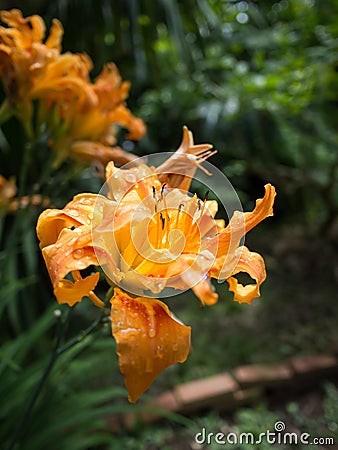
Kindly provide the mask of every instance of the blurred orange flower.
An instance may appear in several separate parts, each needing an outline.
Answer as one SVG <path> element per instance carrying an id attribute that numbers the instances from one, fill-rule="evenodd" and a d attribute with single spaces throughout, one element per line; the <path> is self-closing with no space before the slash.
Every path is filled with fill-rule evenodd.
<path id="1" fill-rule="evenodd" d="M 108 63 L 93 84 L 90 80 L 89 73 L 92 68 L 92 61 L 87 54 L 61 53 L 62 25 L 58 20 L 54 19 L 47 39 L 43 42 L 45 35 L 45 25 L 41 17 L 37 15 L 24 18 L 19 10 L 14 9 L 10 11 L 0 11 L 0 18 L 8 27 L 0 27 L 0 72 L 7 98 L 1 107 L 1 116 L 6 117 L 12 112 L 23 122 L 28 134 L 48 132 L 50 136 L 49 142 L 56 154 L 55 167 L 70 155 L 78 159 L 101 162 L 103 164 L 112 159 L 121 165 L 134 158 L 119 148 L 114 150 L 110 147 L 116 143 L 117 125 L 129 130 L 128 138 L 138 140 L 145 134 L 145 126 L 141 119 L 135 118 L 125 104 L 130 86 L 128 82 L 122 82 L 116 67 L 113 63 Z M 33 129 L 32 123 L 33 109 L 33 101 L 37 101 L 37 126 Z"/>
<path id="2" fill-rule="evenodd" d="M 16 185 L 14 178 L 12 178 L 8 180 L 0 174 L 0 208 L 7 208 L 11 200 L 16 194 L 17 190 Z"/>
<path id="3" fill-rule="evenodd" d="M 257 201 L 253 211 L 246 213 L 236 211 L 226 227 L 224 221 L 214 218 L 218 207 L 217 202 L 188 195 L 186 191 L 197 168 L 213 153 L 208 144 L 194 145 L 192 135 L 185 127 L 182 144 L 173 156 L 157 168 L 141 165 L 128 169 L 118 169 L 110 162 L 106 169 L 108 195 L 80 194 L 61 210 L 52 209 L 44 211 L 39 218 L 37 229 L 40 245 L 58 302 L 73 305 L 87 295 L 99 307 L 103 302 L 93 293 L 99 279 L 98 273 L 82 278 L 80 271 L 92 265 L 102 267 L 109 285 L 118 285 L 111 300 L 112 331 L 116 340 L 121 370 L 124 375 L 130 401 L 134 402 L 145 391 L 156 376 L 166 367 L 176 362 L 185 360 L 189 352 L 190 338 L 190 329 L 174 319 L 163 302 L 146 297 L 146 293 L 160 294 L 167 287 L 183 290 L 191 288 L 203 304 L 214 304 L 218 297 L 210 282 L 211 277 L 227 281 L 236 301 L 249 303 L 260 294 L 259 289 L 266 276 L 263 258 L 259 254 L 251 252 L 240 243 L 243 235 L 271 214 L 276 190 L 269 184 L 265 185 L 265 196 Z M 256 282 L 242 287 L 234 276 L 239 272 L 247 272 Z M 123 292 L 132 292 L 136 297 Z"/>

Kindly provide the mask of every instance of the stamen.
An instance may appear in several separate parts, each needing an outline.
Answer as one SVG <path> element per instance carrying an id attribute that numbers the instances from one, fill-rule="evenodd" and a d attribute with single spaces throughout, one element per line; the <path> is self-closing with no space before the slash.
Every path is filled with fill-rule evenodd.
<path id="1" fill-rule="evenodd" d="M 161 212 L 160 213 L 160 217 L 162 225 L 162 231 L 164 229 L 165 223 L 165 219 Z"/>
<path id="2" fill-rule="evenodd" d="M 166 185 L 166 183 L 164 183 L 161 188 L 161 199 L 163 202 L 165 212 L 166 224 L 166 236 L 165 243 L 168 236 L 169 236 L 170 228 L 170 223 L 169 225 L 170 220 L 168 212 L 168 209 L 166 201 L 166 197 L 164 194 L 164 189 Z"/>
<path id="3" fill-rule="evenodd" d="M 88 296 L 90 299 L 96 306 L 101 307 L 101 308 L 105 306 L 104 302 L 100 299 L 99 298 L 93 291 L 90 291 L 88 295 Z"/>
<path id="4" fill-rule="evenodd" d="M 213 151 L 208 148 L 206 149 L 201 149 L 200 151 L 193 154 L 187 154 L 186 157 L 190 160 L 194 161 L 195 164 L 205 173 L 209 176 L 213 175 L 207 169 L 203 167 L 202 163 L 212 156 L 217 153 L 217 149 Z"/>
<path id="5" fill-rule="evenodd" d="M 184 206 L 184 205 L 182 202 L 180 205 L 179 203 L 178 210 L 176 217 L 175 228 L 178 229 L 178 223 L 180 215 L 181 212 Z"/>

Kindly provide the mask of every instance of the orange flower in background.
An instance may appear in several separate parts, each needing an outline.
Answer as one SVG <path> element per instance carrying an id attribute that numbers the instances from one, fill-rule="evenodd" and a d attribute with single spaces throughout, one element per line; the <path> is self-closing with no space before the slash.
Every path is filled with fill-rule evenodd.
<path id="1" fill-rule="evenodd" d="M 0 208 L 7 208 L 11 200 L 16 194 L 17 190 L 16 185 L 14 178 L 11 178 L 8 180 L 0 174 Z"/>
<path id="2" fill-rule="evenodd" d="M 56 153 L 55 167 L 69 156 L 87 161 L 96 161 L 105 164 L 111 159 L 122 165 L 134 158 L 119 148 L 111 148 L 116 142 L 117 126 L 125 128 L 129 131 L 128 138 L 138 140 L 145 134 L 145 126 L 141 119 L 135 118 L 125 104 L 130 86 L 129 82 L 122 82 L 117 69 L 113 63 L 108 63 L 93 84 L 90 80 L 89 73 L 92 68 L 92 61 L 87 54 L 61 53 L 62 25 L 58 20 L 54 19 L 47 39 L 43 42 L 45 35 L 45 25 L 41 17 L 36 15 L 24 18 L 19 10 L 14 9 L 10 11 L 0 11 L 0 18 L 8 27 L 0 27 L 0 72 L 7 98 L 1 108 L 1 115 L 6 118 L 12 113 L 21 119 L 30 137 L 35 132 L 48 132 L 50 136 L 50 145 Z M 31 122 L 33 114 L 33 101 L 37 101 L 37 126 L 33 129 Z"/>
<path id="3" fill-rule="evenodd" d="M 103 305 L 94 292 L 99 278 L 98 273 L 82 278 L 80 271 L 92 265 L 101 266 L 109 284 L 119 286 L 110 300 L 111 304 L 112 331 L 117 344 L 120 366 L 132 402 L 136 401 L 161 371 L 172 363 L 184 361 L 189 353 L 190 341 L 190 328 L 177 321 L 162 301 L 149 297 L 149 294 L 162 295 L 167 287 L 182 290 L 191 288 L 202 303 L 210 305 L 216 302 L 218 297 L 211 284 L 210 279 L 227 280 L 235 301 L 248 303 L 260 295 L 259 289 L 266 276 L 263 258 L 258 254 L 250 251 L 240 243 L 243 235 L 271 214 L 276 190 L 269 184 L 265 185 L 265 196 L 257 201 L 253 211 L 246 213 L 236 211 L 226 226 L 224 220 L 215 219 L 218 206 L 216 201 L 199 198 L 186 192 L 198 166 L 204 169 L 201 164 L 214 153 L 208 144 L 194 145 L 192 135 L 185 127 L 182 143 L 177 152 L 157 168 L 143 164 L 129 169 L 118 169 L 110 162 L 106 170 L 108 195 L 80 194 L 62 210 L 47 210 L 41 214 L 37 226 L 37 234 L 58 302 L 73 305 L 87 295 L 98 307 Z M 256 281 L 243 287 L 234 276 L 240 272 L 246 272 Z"/>

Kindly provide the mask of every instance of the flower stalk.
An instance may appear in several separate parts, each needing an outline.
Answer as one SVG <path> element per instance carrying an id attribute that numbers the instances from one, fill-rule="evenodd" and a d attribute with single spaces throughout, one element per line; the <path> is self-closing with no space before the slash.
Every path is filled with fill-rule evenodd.
<path id="1" fill-rule="evenodd" d="M 16 444 L 21 438 L 34 407 L 59 356 L 78 344 L 91 334 L 99 330 L 101 325 L 104 321 L 106 314 L 105 310 L 103 309 L 100 314 L 89 326 L 67 342 L 63 344 L 64 337 L 69 321 L 69 317 L 72 310 L 68 309 L 65 313 L 59 315 L 55 314 L 57 318 L 57 328 L 56 332 L 55 345 L 47 364 L 25 408 L 21 418 L 17 424 L 11 441 L 6 450 L 13 450 Z"/>

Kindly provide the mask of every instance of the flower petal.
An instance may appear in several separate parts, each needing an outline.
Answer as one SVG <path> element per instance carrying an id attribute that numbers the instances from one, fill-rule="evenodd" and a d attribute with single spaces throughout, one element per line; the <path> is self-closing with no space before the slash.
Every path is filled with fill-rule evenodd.
<path id="1" fill-rule="evenodd" d="M 243 246 L 238 248 L 237 252 L 241 252 L 240 256 L 232 275 L 234 275 L 240 272 L 247 272 L 256 282 L 256 284 L 249 284 L 245 286 L 239 284 L 237 279 L 232 276 L 227 279 L 230 291 L 234 292 L 234 301 L 241 303 L 251 303 L 253 299 L 260 296 L 260 286 L 264 281 L 266 277 L 265 265 L 262 256 L 257 253 L 249 251 L 247 247 Z"/>
<path id="2" fill-rule="evenodd" d="M 40 243 L 40 248 L 42 249 L 47 246 L 56 242 L 61 232 L 64 228 L 78 227 L 87 223 L 90 217 L 92 217 L 94 207 L 98 197 L 96 194 L 79 194 L 61 210 L 55 209 L 47 209 L 39 217 L 36 230 Z"/>
<path id="3" fill-rule="evenodd" d="M 158 300 L 147 298 L 132 298 L 119 289 L 115 289 L 115 293 L 111 301 L 112 306 L 111 313 L 113 335 L 117 343 L 117 350 L 121 371 L 124 376 L 125 382 L 129 395 L 129 402 L 135 402 L 165 368 L 177 362 L 184 362 L 188 356 L 190 345 L 190 328 L 181 324 L 172 318 L 166 305 Z"/>
<path id="4" fill-rule="evenodd" d="M 210 280 L 205 278 L 200 282 L 193 287 L 192 286 L 192 290 L 194 293 L 199 299 L 203 305 L 207 305 L 209 306 L 215 304 L 218 300 L 218 296 L 210 282 Z"/>
<path id="5" fill-rule="evenodd" d="M 265 194 L 263 198 L 257 200 L 254 210 L 252 212 L 248 212 L 244 214 L 245 218 L 245 232 L 247 233 L 259 223 L 266 218 L 273 215 L 273 206 L 276 193 L 274 186 L 268 183 L 264 186 L 265 190 Z"/>
<path id="6" fill-rule="evenodd" d="M 57 299 L 59 304 L 65 303 L 71 306 L 81 301 L 83 297 L 87 296 L 90 297 L 91 293 L 95 287 L 99 279 L 99 274 L 98 272 L 83 279 L 81 278 L 73 282 L 72 281 L 63 279 L 57 284 L 54 290 L 54 293 Z"/>
<path id="7" fill-rule="evenodd" d="M 110 161 L 113 161 L 120 165 L 123 165 L 132 161 L 138 157 L 127 152 L 118 147 L 109 147 L 104 145 L 99 142 L 87 141 L 77 141 L 71 145 L 70 150 L 71 154 L 75 159 L 79 159 L 83 161 L 95 162 L 99 162 L 105 165 Z"/>
<path id="8" fill-rule="evenodd" d="M 169 186 L 178 188 L 184 190 L 188 190 L 197 168 L 199 168 L 209 175 L 212 175 L 201 165 L 204 161 L 217 152 L 210 150 L 213 146 L 209 144 L 201 144 L 195 145 L 192 132 L 185 126 L 183 128 L 183 137 L 180 146 L 174 154 L 166 161 L 156 168 L 156 172 L 159 176 L 161 183 L 165 183 Z"/>
<path id="9" fill-rule="evenodd" d="M 275 188 L 270 183 L 265 186 L 265 194 L 263 198 L 256 201 L 256 205 L 253 211 L 244 213 L 237 211 L 235 211 L 228 225 L 223 229 L 221 229 L 219 234 L 216 238 L 218 241 L 218 246 L 215 264 L 210 272 L 210 276 L 223 280 L 229 277 L 235 266 L 237 258 L 235 257 L 235 253 L 238 248 L 240 241 L 245 234 L 266 218 L 273 215 L 273 209 L 274 199 L 276 195 Z"/>

